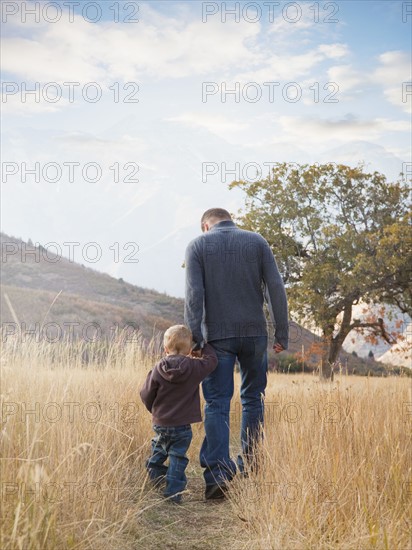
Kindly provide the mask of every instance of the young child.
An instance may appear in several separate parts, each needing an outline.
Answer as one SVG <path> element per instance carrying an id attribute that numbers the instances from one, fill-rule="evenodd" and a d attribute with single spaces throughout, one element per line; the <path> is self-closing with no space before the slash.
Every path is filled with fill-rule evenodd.
<path id="1" fill-rule="evenodd" d="M 165 332 L 163 341 L 166 356 L 159 361 L 149 373 L 140 393 L 141 398 L 146 407 L 152 414 L 155 436 L 152 440 L 152 453 L 146 464 L 150 477 L 155 484 L 160 485 L 165 479 L 166 485 L 163 495 L 176 503 L 180 503 L 182 498 L 180 493 L 185 489 L 187 482 L 185 471 L 188 461 L 186 454 L 191 442 L 192 436 L 191 424 L 202 421 L 200 406 L 199 383 L 217 367 L 217 357 L 212 347 L 208 344 L 204 345 L 202 357 L 190 356 L 192 344 L 192 333 L 185 325 L 173 325 Z M 168 468 L 164 463 L 169 458 Z"/>

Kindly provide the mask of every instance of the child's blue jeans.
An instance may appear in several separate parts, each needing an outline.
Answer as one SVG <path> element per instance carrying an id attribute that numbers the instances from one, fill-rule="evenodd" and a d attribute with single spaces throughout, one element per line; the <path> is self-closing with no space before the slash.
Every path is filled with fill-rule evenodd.
<path id="1" fill-rule="evenodd" d="M 153 425 L 156 435 L 152 440 L 152 453 L 146 464 L 150 478 L 154 481 L 159 481 L 165 478 L 166 486 L 163 495 L 176 502 L 180 502 L 182 497 L 178 493 L 182 492 L 186 487 L 187 483 L 185 472 L 186 467 L 189 461 L 186 454 L 192 439 L 192 433 L 191 424 L 173 427 Z M 169 458 L 169 466 L 164 464 Z"/>

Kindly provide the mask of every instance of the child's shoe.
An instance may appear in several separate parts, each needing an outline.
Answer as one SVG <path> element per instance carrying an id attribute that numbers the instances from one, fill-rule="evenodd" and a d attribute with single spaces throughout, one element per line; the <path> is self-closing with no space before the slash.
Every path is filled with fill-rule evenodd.
<path id="1" fill-rule="evenodd" d="M 169 502 L 173 504 L 182 504 L 182 496 L 180 495 L 176 495 L 170 496 L 168 497 L 164 495 L 168 502 Z"/>

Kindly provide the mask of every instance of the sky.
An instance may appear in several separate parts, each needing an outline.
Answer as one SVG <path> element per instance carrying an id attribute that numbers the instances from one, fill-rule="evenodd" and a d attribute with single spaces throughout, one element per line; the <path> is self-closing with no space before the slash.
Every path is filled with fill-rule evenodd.
<path id="1" fill-rule="evenodd" d="M 411 38 L 412 2 L 391 1 L 277 2 L 162 1 L 38 2 L 2 1 L 2 13 L 2 225 L 4 233 L 32 241 L 83 264 L 136 284 L 180 297 L 184 296 L 184 272 L 182 265 L 187 244 L 200 233 L 200 217 L 207 208 L 222 207 L 235 214 L 245 205 L 243 191 L 227 189 L 231 180 L 264 177 L 274 162 L 364 164 L 370 170 L 378 170 L 392 180 L 412 171 L 411 146 Z"/>

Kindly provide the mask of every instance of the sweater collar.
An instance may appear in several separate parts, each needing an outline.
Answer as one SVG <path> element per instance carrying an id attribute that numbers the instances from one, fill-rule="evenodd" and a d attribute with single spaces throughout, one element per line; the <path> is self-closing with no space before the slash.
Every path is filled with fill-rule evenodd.
<path id="1" fill-rule="evenodd" d="M 226 220 L 219 222 L 214 225 L 213 226 L 209 231 L 210 232 L 216 230 L 224 229 L 232 227 L 236 227 L 236 224 L 231 220 Z"/>

